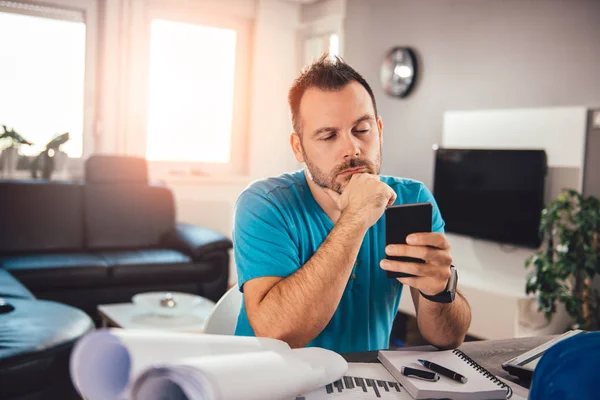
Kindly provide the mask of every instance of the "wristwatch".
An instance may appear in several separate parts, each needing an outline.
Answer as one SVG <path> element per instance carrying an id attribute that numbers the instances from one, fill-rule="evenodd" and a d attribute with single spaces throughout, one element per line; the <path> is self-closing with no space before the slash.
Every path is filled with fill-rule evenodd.
<path id="1" fill-rule="evenodd" d="M 456 290 L 458 278 L 457 272 L 455 267 L 451 264 L 451 276 L 448 281 L 445 289 L 441 292 L 435 295 L 427 295 L 422 292 L 420 292 L 423 297 L 433 302 L 442 303 L 450 303 L 454 301 Z"/>

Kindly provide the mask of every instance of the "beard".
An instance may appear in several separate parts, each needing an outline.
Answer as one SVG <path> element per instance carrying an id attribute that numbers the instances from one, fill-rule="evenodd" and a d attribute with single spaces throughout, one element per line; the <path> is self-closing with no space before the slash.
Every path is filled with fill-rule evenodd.
<path id="1" fill-rule="evenodd" d="M 351 174 L 344 177 L 345 181 L 341 183 L 337 181 L 338 176 L 349 169 L 360 168 L 364 168 L 366 173 L 377 175 L 379 174 L 381 166 L 381 146 L 374 162 L 366 159 L 354 158 L 347 161 L 337 166 L 328 174 L 326 173 L 314 164 L 307 155 L 302 144 L 301 146 L 304 159 L 309 177 L 315 184 L 322 188 L 328 188 L 340 194 L 341 194 L 344 186 L 348 183 L 352 176 Z"/>

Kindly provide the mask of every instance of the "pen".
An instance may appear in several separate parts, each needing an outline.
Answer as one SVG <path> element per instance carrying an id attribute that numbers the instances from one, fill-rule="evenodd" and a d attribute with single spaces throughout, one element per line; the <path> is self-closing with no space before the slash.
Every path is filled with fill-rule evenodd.
<path id="1" fill-rule="evenodd" d="M 453 371 L 442 366 L 426 360 L 419 359 L 418 361 L 424 366 L 429 369 L 442 375 L 459 382 L 463 383 L 463 384 L 467 382 L 467 378 L 459 373 Z"/>
<path id="2" fill-rule="evenodd" d="M 424 370 L 408 367 L 403 366 L 400 371 L 402 375 L 427 381 L 433 382 L 437 382 L 440 378 L 439 374 L 432 372 Z"/>

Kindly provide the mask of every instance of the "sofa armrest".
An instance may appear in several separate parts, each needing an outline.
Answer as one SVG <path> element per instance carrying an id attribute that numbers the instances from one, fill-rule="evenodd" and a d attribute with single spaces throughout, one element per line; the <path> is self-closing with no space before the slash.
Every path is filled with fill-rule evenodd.
<path id="1" fill-rule="evenodd" d="M 162 237 L 161 244 L 162 245 L 175 250 L 181 251 L 195 260 L 200 260 L 210 253 L 218 251 L 226 251 L 233 247 L 230 239 L 223 235 L 210 229 L 183 223 L 178 223 L 174 229 Z"/>
<path id="2" fill-rule="evenodd" d="M 17 298 L 34 300 L 35 298 L 33 294 L 23 285 L 7 271 L 0 267 L 0 298 L 6 297 L 13 298 Z M 2 265 L 2 261 L 0 258 L 0 266 Z"/>

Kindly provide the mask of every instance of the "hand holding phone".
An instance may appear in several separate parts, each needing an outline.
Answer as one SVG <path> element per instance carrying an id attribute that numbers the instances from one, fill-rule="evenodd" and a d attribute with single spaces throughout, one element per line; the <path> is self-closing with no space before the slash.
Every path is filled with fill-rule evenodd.
<path id="1" fill-rule="evenodd" d="M 386 246 L 390 244 L 406 244 L 406 237 L 412 233 L 425 232 L 431 232 L 432 228 L 432 207 L 431 203 L 414 203 L 410 204 L 395 205 L 388 207 L 385 212 L 385 218 Z M 386 259 L 397 261 L 407 262 L 426 263 L 422 259 L 410 257 L 386 256 Z M 392 278 L 413 277 L 416 275 L 400 272 L 386 271 L 387 278 Z"/>

